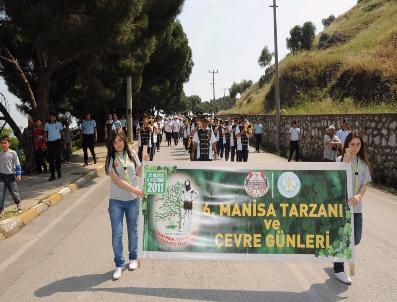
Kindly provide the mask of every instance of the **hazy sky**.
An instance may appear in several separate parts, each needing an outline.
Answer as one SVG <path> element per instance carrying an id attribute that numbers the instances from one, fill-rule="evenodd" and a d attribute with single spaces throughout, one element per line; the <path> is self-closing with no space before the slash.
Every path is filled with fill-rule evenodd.
<path id="1" fill-rule="evenodd" d="M 189 40 L 189 44 L 193 52 L 193 60 L 195 65 L 189 81 L 185 86 L 186 95 L 198 94 L 204 102 L 212 99 L 212 88 L 210 84 L 212 76 L 208 71 L 216 69 L 220 71 L 215 76 L 216 97 L 222 96 L 225 88 L 229 88 L 233 83 L 246 79 L 256 82 L 264 72 L 257 63 L 262 48 L 267 45 L 270 51 L 274 51 L 273 28 L 273 17 L 271 8 L 272 0 L 186 0 L 182 13 L 178 18 L 181 22 Z M 320 20 L 332 14 L 338 16 L 348 10 L 356 4 L 358 0 L 278 0 L 278 31 L 279 53 L 280 59 L 286 55 L 287 51 L 285 41 L 289 34 L 290 29 L 297 24 L 301 25 L 307 21 L 313 21 L 319 33 L 323 28 Z M 10 104 L 10 113 L 20 126 L 27 126 L 26 118 L 16 110 L 15 104 L 17 99 L 9 93 L 2 79 L 0 77 L 0 92 L 4 93 Z"/>

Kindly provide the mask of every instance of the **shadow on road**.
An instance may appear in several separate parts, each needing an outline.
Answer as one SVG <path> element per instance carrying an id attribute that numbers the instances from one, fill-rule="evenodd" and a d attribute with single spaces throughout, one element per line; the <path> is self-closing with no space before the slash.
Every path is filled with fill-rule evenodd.
<path id="1" fill-rule="evenodd" d="M 334 302 L 349 299 L 348 297 L 340 297 L 338 296 L 347 290 L 348 286 L 337 281 L 333 278 L 331 269 L 325 269 L 330 278 L 323 283 L 313 284 L 307 291 L 301 292 L 271 291 L 238 290 L 216 289 L 189 289 L 181 288 L 129 287 L 97 288 L 99 284 L 109 281 L 112 277 L 112 271 L 102 274 L 96 274 L 66 278 L 50 284 L 35 291 L 35 297 L 42 297 L 50 296 L 59 292 L 108 292 L 116 294 L 126 294 L 151 297 L 179 299 L 224 302 L 237 301 L 251 302 L 276 301 L 282 301 L 286 302 L 291 301 L 297 302 L 302 301 L 306 302 L 311 301 Z"/>

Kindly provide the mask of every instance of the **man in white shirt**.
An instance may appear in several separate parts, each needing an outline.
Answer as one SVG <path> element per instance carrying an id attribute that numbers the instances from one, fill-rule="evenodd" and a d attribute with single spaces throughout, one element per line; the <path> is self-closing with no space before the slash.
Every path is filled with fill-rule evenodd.
<path id="1" fill-rule="evenodd" d="M 192 143 L 193 141 L 193 147 L 192 154 L 194 154 L 197 148 L 197 161 L 212 161 L 213 157 L 213 153 L 212 150 L 216 148 L 217 141 L 215 137 L 214 133 L 210 127 L 209 129 L 209 120 L 205 117 L 202 121 L 202 127 L 195 132 L 193 138 Z"/>
<path id="2" fill-rule="evenodd" d="M 338 130 L 336 133 L 336 134 L 339 138 L 343 147 L 345 140 L 347 136 L 350 132 L 350 125 L 348 120 L 346 119 L 344 119 L 342 125 L 341 124 L 342 129 Z"/>
<path id="3" fill-rule="evenodd" d="M 174 144 L 177 145 L 178 145 L 179 140 L 180 124 L 177 118 L 178 117 L 174 117 L 174 119 L 171 125 L 172 131 L 172 135 L 174 140 Z"/>
<path id="4" fill-rule="evenodd" d="M 295 161 L 298 162 L 300 157 L 300 150 L 299 143 L 300 133 L 300 129 L 298 126 L 296 121 L 294 120 L 292 124 L 292 126 L 289 130 L 288 136 L 290 145 L 290 152 L 288 160 L 289 163 L 294 153 L 295 150 Z"/>
<path id="5" fill-rule="evenodd" d="M 254 125 L 254 131 L 256 142 L 256 152 L 260 153 L 260 146 L 262 134 L 263 129 L 263 125 L 261 124 L 259 118 Z"/>

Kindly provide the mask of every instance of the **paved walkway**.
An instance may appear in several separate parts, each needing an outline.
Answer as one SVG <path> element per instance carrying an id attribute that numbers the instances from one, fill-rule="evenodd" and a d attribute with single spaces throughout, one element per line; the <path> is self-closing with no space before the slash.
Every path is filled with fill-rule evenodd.
<path id="1" fill-rule="evenodd" d="M 97 145 L 95 149 L 98 158 L 96 166 L 93 164 L 92 157 L 89 157 L 89 166 L 84 167 L 83 153 L 82 149 L 75 152 L 72 156 L 71 164 L 64 164 L 63 162 L 61 167 L 62 173 L 62 178 L 51 182 L 47 181 L 50 175 L 49 172 L 40 174 L 33 173 L 29 175 L 23 175 L 22 180 L 18 185 L 19 190 L 22 201 L 22 206 L 24 210 L 36 204 L 41 200 L 50 194 L 57 191 L 64 186 L 67 185 L 76 180 L 84 174 L 88 173 L 105 162 L 107 152 L 105 145 Z M 8 191 L 6 192 L 5 211 L 15 211 L 15 205 Z"/>

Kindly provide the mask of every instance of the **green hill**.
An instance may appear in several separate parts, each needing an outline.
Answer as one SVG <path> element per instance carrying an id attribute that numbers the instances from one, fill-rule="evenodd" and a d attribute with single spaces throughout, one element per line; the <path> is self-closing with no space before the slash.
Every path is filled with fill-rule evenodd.
<path id="1" fill-rule="evenodd" d="M 316 37 L 312 51 L 304 51 L 288 54 L 280 63 L 280 84 L 281 106 L 285 114 L 312 114 L 321 113 L 397 112 L 397 0 L 361 0 L 351 10 L 340 16 L 328 27 Z M 275 104 L 274 95 L 274 74 L 273 69 L 269 68 L 264 79 L 250 87 L 227 113 L 269 113 L 274 111 Z"/>

